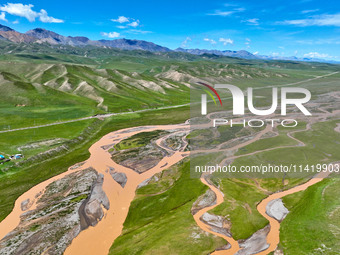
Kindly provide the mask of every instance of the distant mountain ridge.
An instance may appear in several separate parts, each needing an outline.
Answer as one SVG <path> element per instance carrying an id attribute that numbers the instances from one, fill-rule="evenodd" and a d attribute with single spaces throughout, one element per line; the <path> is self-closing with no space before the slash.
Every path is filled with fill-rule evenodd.
<path id="1" fill-rule="evenodd" d="M 82 36 L 64 36 L 49 30 L 41 28 L 36 28 L 23 33 L 18 32 L 11 28 L 0 24 L 0 40 L 4 40 L 16 43 L 47 43 L 51 45 L 67 45 L 79 47 L 90 45 L 92 46 L 116 48 L 124 50 L 140 50 L 154 52 L 180 52 L 195 55 L 202 55 L 207 54 L 219 56 L 233 57 L 247 59 L 257 59 L 280 60 L 307 61 L 337 63 L 339 62 L 313 58 L 282 57 L 258 55 L 253 54 L 245 50 L 234 51 L 228 50 L 223 50 L 191 49 L 178 48 L 174 50 L 168 48 L 148 41 L 128 39 L 98 40 L 90 40 L 89 38 Z"/>
<path id="2" fill-rule="evenodd" d="M 96 44 L 94 43 L 92 44 L 90 40 L 86 37 L 73 37 L 69 36 L 67 37 L 45 29 L 40 28 L 36 28 L 26 32 L 25 34 L 33 37 L 39 39 L 34 42 L 41 43 L 48 43 L 54 45 L 58 44 L 75 46 L 94 45 Z"/>
<path id="3" fill-rule="evenodd" d="M 78 36 L 74 37 L 70 36 L 64 36 L 59 34 L 52 31 L 41 28 L 37 28 L 30 30 L 25 33 L 20 33 L 7 26 L 0 25 L 0 39 L 7 40 L 16 43 L 47 43 L 52 45 L 56 45 L 61 44 L 61 45 L 80 46 L 92 45 L 92 46 L 117 48 L 127 50 L 142 50 L 154 52 L 168 52 L 173 51 L 165 47 L 149 42 L 141 40 L 122 39 L 108 40 L 101 40 L 95 41 L 83 36 Z"/>
<path id="4" fill-rule="evenodd" d="M 0 24 L 0 31 L 6 31 L 4 32 L 9 31 L 15 31 L 11 28 Z"/>
<path id="5" fill-rule="evenodd" d="M 243 50 L 236 51 L 226 50 L 222 51 L 218 50 L 214 50 L 198 49 L 190 49 L 178 48 L 174 50 L 180 52 L 184 52 L 196 55 L 211 54 L 222 56 L 235 57 L 249 59 L 255 59 L 258 57 L 253 54 L 247 51 Z"/>
<path id="6" fill-rule="evenodd" d="M 121 39 L 118 39 L 114 40 L 99 40 L 98 42 L 103 45 L 105 46 L 122 49 L 129 50 L 134 50 L 136 49 L 149 51 L 156 52 L 168 52 L 173 51 L 168 48 L 155 44 L 154 43 L 141 40 Z"/>

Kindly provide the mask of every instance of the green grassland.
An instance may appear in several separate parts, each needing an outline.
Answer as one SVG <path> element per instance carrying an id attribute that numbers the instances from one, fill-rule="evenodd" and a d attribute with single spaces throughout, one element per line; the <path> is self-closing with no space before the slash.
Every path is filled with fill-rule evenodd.
<path id="1" fill-rule="evenodd" d="M 264 152 L 260 152 L 254 155 L 241 158 L 235 160 L 234 165 L 254 165 L 263 163 L 284 164 L 286 165 L 291 164 L 300 164 L 304 165 L 308 164 L 329 163 L 339 160 L 338 156 L 340 152 L 339 141 L 340 143 L 340 137 L 334 130 L 335 127 L 339 120 L 330 120 L 330 121 L 315 123 L 312 127 L 312 132 L 308 131 L 303 131 L 295 133 L 292 135 L 307 145 L 305 146 L 294 147 L 286 148 L 279 148 Z M 264 138 L 262 144 L 267 140 Z M 275 138 L 267 138 L 271 140 Z M 285 157 L 280 156 L 285 154 Z M 275 147 L 280 145 L 278 143 Z"/>
<path id="2" fill-rule="evenodd" d="M 114 146 L 116 150 L 124 150 L 132 148 L 137 148 L 142 147 L 146 145 L 152 141 L 150 140 L 153 140 L 167 133 L 159 130 L 155 130 L 157 131 L 145 132 L 139 133 L 130 137 L 126 139 L 125 139 Z"/>
<path id="3" fill-rule="evenodd" d="M 267 163 L 276 164 L 305 164 L 330 163 L 339 160 L 338 156 L 340 152 L 338 145 L 340 137 L 334 131 L 335 124 L 340 121 L 328 121 L 314 124 L 312 127 L 313 132 L 301 131 L 293 135 L 306 144 L 306 147 L 297 147 L 276 149 L 237 159 L 232 164 L 238 167 L 250 165 L 258 165 Z M 248 237 L 253 233 L 266 225 L 267 221 L 256 211 L 256 206 L 262 199 L 266 197 L 265 193 L 256 187 L 253 180 L 249 179 L 232 179 L 222 178 L 218 181 L 226 198 L 224 202 L 212 211 L 219 215 L 229 215 L 232 225 L 231 229 L 233 236 L 237 239 L 243 239 Z M 274 178 L 258 179 L 257 181 L 261 187 L 271 192 L 283 189 L 287 189 L 305 181 L 308 173 L 304 173 L 304 175 L 297 178 L 293 178 L 288 175 L 283 183 L 282 177 Z M 271 146 L 269 142 L 277 137 L 259 140 L 253 145 L 248 145 L 249 152 L 268 147 L 281 146 L 281 142 Z M 216 174 L 215 178 L 222 177 L 221 174 Z M 338 205 L 338 202 L 334 200 L 334 205 Z M 311 173 L 308 175 L 315 175 Z"/>
<path id="4" fill-rule="evenodd" d="M 124 230 L 121 236 L 116 239 L 111 248 L 109 254 L 206 254 L 220 246 L 224 245 L 225 241 L 205 232 L 198 228 L 190 212 L 193 202 L 202 194 L 206 191 L 207 187 L 198 180 L 190 177 L 189 162 L 183 162 L 175 167 L 180 176 L 174 182 L 172 186 L 163 188 L 161 194 L 154 194 L 161 191 L 153 185 L 153 188 L 147 186 L 141 191 L 137 191 L 138 196 L 132 203 L 126 220 L 124 224 Z"/>
<path id="5" fill-rule="evenodd" d="M 71 144 L 69 150 L 64 151 L 42 161 L 38 160 L 26 165 L 10 167 L 7 171 L 0 173 L 0 187 L 1 191 L 0 198 L 0 220 L 4 219 L 13 208 L 15 200 L 23 193 L 35 185 L 49 178 L 65 171 L 72 165 L 85 160 L 89 157 L 88 148 L 96 141 L 106 134 L 113 131 L 128 127 L 148 125 L 152 122 L 154 124 L 173 124 L 183 122 L 189 118 L 189 107 L 183 107 L 178 109 L 158 110 L 150 112 L 117 116 L 105 119 L 94 126 L 91 132 L 88 132 L 86 137 L 82 140 Z M 19 137 L 22 131 L 16 131 L 15 134 Z"/>
<path id="6" fill-rule="evenodd" d="M 84 120 L 84 121 L 62 124 L 48 127 L 44 127 L 37 129 L 31 129 L 14 132 L 4 133 L 0 133 L 0 153 L 5 155 L 9 155 L 19 153 L 23 153 L 27 157 L 33 156 L 39 152 L 45 151 L 54 147 L 52 142 L 52 146 L 44 146 L 44 141 L 47 141 L 55 139 L 60 139 L 62 142 L 57 144 L 59 145 L 66 141 L 77 137 L 87 127 L 91 125 L 94 120 Z M 19 150 L 20 146 L 23 146 L 23 149 Z M 38 147 L 33 145 L 38 144 Z"/>
<path id="7" fill-rule="evenodd" d="M 220 180 L 220 189 L 226 195 L 223 203 L 211 211 L 215 214 L 227 216 L 230 220 L 232 225 L 231 230 L 234 239 L 246 239 L 255 232 L 268 224 L 268 221 L 260 215 L 256 208 L 257 203 L 266 197 L 266 194 L 258 189 L 257 187 L 250 183 L 248 183 L 242 179 L 230 179 L 224 178 Z"/>
<path id="8" fill-rule="evenodd" d="M 333 179 L 327 179 L 317 184 L 310 187 L 305 191 L 285 197 L 283 200 L 290 212 L 286 218 L 281 224 L 280 233 L 280 247 L 286 255 L 295 254 L 338 254 L 340 249 L 339 241 L 340 219 L 339 207 L 340 201 L 339 195 L 340 189 L 340 181 L 337 177 Z"/>
<path id="9" fill-rule="evenodd" d="M 291 128 L 286 128 L 280 127 L 282 126 L 277 127 L 279 134 L 275 136 L 268 138 L 263 138 L 248 145 L 241 148 L 235 155 L 243 155 L 262 150 L 275 148 L 279 146 L 292 146 L 292 147 L 298 144 L 297 141 L 294 140 L 288 137 L 287 134 L 289 132 L 303 131 L 306 127 L 306 124 L 302 122 L 298 122 L 298 126 Z"/>
<path id="10" fill-rule="evenodd" d="M 0 130 L 28 127 L 91 116 L 97 114 L 127 112 L 135 113 L 114 116 L 101 120 L 88 120 L 46 127 L 0 134 L 0 154 L 9 155 L 21 152 L 26 156 L 24 160 L 0 166 L 0 220 L 4 219 L 12 209 L 15 201 L 20 195 L 35 185 L 66 170 L 74 164 L 86 160 L 89 156 L 88 148 L 105 134 L 119 129 L 136 126 L 180 123 L 190 118 L 189 106 L 165 110 L 160 107 L 187 104 L 190 96 L 189 87 L 196 79 L 206 79 L 212 83 L 231 83 L 242 88 L 290 84 L 334 72 L 340 69 L 338 65 L 284 61 L 248 60 L 210 55 L 196 56 L 184 53 L 156 53 L 87 47 L 81 48 L 62 46 L 12 44 L 0 41 Z M 137 195 L 130 208 L 128 217 L 124 225 L 123 235 L 116 240 L 110 250 L 112 254 L 205 254 L 225 244 L 224 240 L 204 233 L 196 225 L 190 212 L 193 202 L 208 189 L 199 180 L 190 177 L 188 162 L 183 162 L 161 175 L 159 182 L 153 182 L 137 191 Z M 218 184 L 225 195 L 225 202 L 214 209 L 213 213 L 229 217 L 232 224 L 231 232 L 236 239 L 248 238 L 255 231 L 265 226 L 268 222 L 256 210 L 257 203 L 267 195 L 251 179 L 221 179 L 214 177 L 214 183 Z M 339 135 L 334 132 L 335 120 L 314 124 L 312 132 L 296 132 L 293 136 L 305 142 L 307 146 L 275 150 L 237 159 L 233 164 L 240 165 L 255 164 L 263 162 L 288 163 L 308 163 L 331 162 L 339 158 Z M 295 218 L 300 219 L 303 224 L 301 229 L 308 229 L 308 220 L 315 215 L 324 222 L 317 222 L 328 233 L 324 221 L 336 226 L 336 218 L 325 219 L 327 213 L 340 203 L 336 200 L 332 200 L 330 195 L 336 191 L 336 185 L 326 181 L 316 187 L 315 193 L 299 195 L 286 200 L 291 213 L 282 225 L 282 248 L 293 255 L 297 248 L 291 237 L 303 240 Z M 313 96 L 331 91 L 337 91 L 340 74 L 297 85 L 310 88 Z M 286 131 L 279 129 L 280 136 L 263 139 L 246 147 L 240 154 L 276 146 L 296 144 L 286 137 Z M 296 185 L 302 179 L 291 179 L 284 185 L 280 179 L 257 180 L 260 186 L 272 192 Z M 119 145 L 116 149 L 121 150 L 145 145 L 155 136 L 143 134 Z M 325 183 L 329 183 L 329 196 L 324 210 L 316 205 L 320 201 L 319 188 Z M 262 89 L 264 97 L 255 100 L 256 106 L 269 105 L 271 89 Z M 219 129 L 224 135 L 212 142 L 221 142 L 236 137 L 224 127 Z M 303 202 L 302 195 L 315 200 L 315 206 Z M 63 145 L 68 149 L 57 150 L 48 156 L 43 152 L 58 148 Z M 191 135 L 191 139 L 203 135 L 198 132 Z M 333 243 L 327 243 L 327 247 L 338 247 Z M 304 129 L 306 122 L 297 128 Z M 287 235 L 289 231 L 295 232 L 292 236 Z M 146 109 L 150 112 L 135 112 Z M 222 96 L 231 96 L 227 93 Z"/>

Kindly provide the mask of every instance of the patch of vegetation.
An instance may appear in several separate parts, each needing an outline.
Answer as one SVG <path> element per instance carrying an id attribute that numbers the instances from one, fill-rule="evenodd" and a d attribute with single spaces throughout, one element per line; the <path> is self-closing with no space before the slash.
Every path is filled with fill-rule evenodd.
<path id="1" fill-rule="evenodd" d="M 31 232 L 34 232 L 39 229 L 40 225 L 41 224 L 35 224 L 31 226 L 30 229 Z"/>
<path id="2" fill-rule="evenodd" d="M 168 133 L 168 132 L 160 130 L 155 130 L 155 131 L 139 133 L 128 138 L 123 140 L 114 146 L 115 149 L 119 151 L 133 148 L 137 148 L 145 146 L 151 142 L 152 141 Z"/>
<path id="3" fill-rule="evenodd" d="M 85 199 L 87 199 L 88 196 L 86 194 L 82 194 L 84 195 L 81 195 L 77 197 L 71 199 L 70 202 L 72 203 L 76 203 Z"/>
<path id="4" fill-rule="evenodd" d="M 339 241 L 340 219 L 340 199 L 338 195 L 340 191 L 340 181 L 337 177 L 333 179 L 326 179 L 321 182 L 310 187 L 306 190 L 283 198 L 284 203 L 290 212 L 281 224 L 280 231 L 280 246 L 283 250 L 284 254 L 290 255 L 297 254 L 337 254 L 340 249 Z"/>
<path id="5" fill-rule="evenodd" d="M 96 128 L 96 132 L 94 132 L 84 140 L 80 145 L 76 146 L 73 150 L 67 151 L 61 155 L 56 155 L 48 160 L 41 162 L 33 166 L 14 167 L 4 174 L 0 175 L 0 188 L 2 192 L 0 194 L 0 220 L 3 220 L 11 211 L 17 198 L 26 191 L 37 184 L 54 176 L 66 171 L 70 166 L 88 159 L 89 155 L 90 155 L 88 149 L 91 145 L 103 136 L 110 132 L 129 127 L 156 124 L 173 124 L 183 122 L 189 118 L 189 107 L 183 107 L 181 108 L 162 110 L 155 110 L 151 112 L 147 112 L 133 115 L 131 114 L 111 117 L 106 119 Z M 19 136 L 22 131 L 18 131 L 15 133 Z"/>
<path id="6" fill-rule="evenodd" d="M 147 188 L 143 189 L 144 196 L 140 196 L 133 201 L 130 207 L 129 213 L 124 224 L 123 234 L 116 239 L 110 250 L 110 254 L 177 254 L 206 254 L 223 245 L 226 242 L 222 239 L 206 233 L 198 228 L 190 212 L 193 202 L 202 194 L 206 191 L 207 187 L 197 179 L 191 178 L 189 171 L 189 162 L 182 162 L 179 167 L 180 176 L 169 189 L 162 193 L 157 195 L 153 195 L 155 190 L 151 189 L 149 195 L 146 193 Z"/>
<path id="7" fill-rule="evenodd" d="M 233 238 L 237 240 L 241 239 L 245 239 L 249 237 L 258 230 L 266 226 L 268 222 L 256 209 L 258 202 L 265 198 L 267 195 L 256 187 L 250 183 L 247 183 L 247 179 L 232 179 L 222 178 L 219 183 L 221 191 L 225 194 L 224 202 L 212 210 L 211 212 L 215 214 L 224 216 L 230 219 L 232 225 L 231 230 Z"/>
<path id="8" fill-rule="evenodd" d="M 187 137 L 190 147 L 194 149 L 211 148 L 215 147 L 215 146 L 233 139 L 237 137 L 237 133 L 243 128 L 240 126 L 233 126 L 235 127 L 231 128 L 228 126 L 220 126 L 216 128 L 204 129 L 200 129 L 192 131 Z"/>

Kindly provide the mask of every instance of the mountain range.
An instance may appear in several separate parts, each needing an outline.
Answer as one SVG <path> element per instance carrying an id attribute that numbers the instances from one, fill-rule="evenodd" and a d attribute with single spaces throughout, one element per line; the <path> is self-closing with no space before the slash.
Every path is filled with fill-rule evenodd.
<path id="1" fill-rule="evenodd" d="M 206 54 L 220 56 L 234 57 L 246 59 L 290 60 L 297 61 L 309 61 L 322 62 L 337 63 L 334 61 L 312 58 L 282 57 L 278 57 L 253 54 L 245 50 L 234 51 L 228 50 L 223 50 L 191 49 L 178 48 L 174 50 L 156 44 L 151 42 L 140 40 L 123 39 L 105 40 L 90 40 L 89 38 L 82 36 L 64 36 L 42 28 L 36 28 L 23 33 L 18 32 L 11 28 L 0 24 L 0 40 L 4 40 L 16 43 L 36 43 L 41 44 L 46 43 L 52 45 L 66 45 L 78 47 L 86 46 L 90 45 L 100 47 L 116 48 L 124 50 L 141 50 L 153 52 L 182 52 L 194 55 L 201 55 Z"/>

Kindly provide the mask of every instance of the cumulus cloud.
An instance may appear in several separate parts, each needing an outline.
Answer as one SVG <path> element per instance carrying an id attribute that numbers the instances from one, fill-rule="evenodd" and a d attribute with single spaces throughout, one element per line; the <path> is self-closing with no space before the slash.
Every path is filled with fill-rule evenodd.
<path id="1" fill-rule="evenodd" d="M 232 39 L 228 38 L 219 38 L 219 42 L 222 42 L 224 44 L 222 45 L 233 44 L 234 42 Z"/>
<path id="2" fill-rule="evenodd" d="M 21 3 L 8 3 L 0 7 L 0 10 L 7 13 L 12 15 L 26 18 L 28 21 L 32 22 L 36 21 L 34 20 L 39 17 L 40 21 L 47 23 L 60 23 L 64 22 L 63 20 L 54 18 L 49 16 L 48 15 L 46 11 L 47 10 L 41 9 L 40 13 L 33 10 L 31 9 L 35 6 L 31 4 L 29 4 L 25 5 Z"/>
<path id="3" fill-rule="evenodd" d="M 117 28 L 124 29 L 128 27 L 132 27 L 135 28 L 139 26 L 140 25 L 140 21 L 133 18 L 131 18 L 123 16 L 120 16 L 116 19 L 111 19 L 111 21 L 121 23 L 119 24 L 128 23 L 126 24 L 117 26 Z"/>
<path id="4" fill-rule="evenodd" d="M 116 19 L 111 19 L 111 21 L 121 23 L 125 23 L 130 21 L 130 18 L 124 16 L 120 16 Z"/>
<path id="5" fill-rule="evenodd" d="M 42 9 L 39 14 L 39 18 L 41 22 L 48 23 L 61 23 L 65 22 L 63 20 L 48 16 L 47 12 L 43 9 Z"/>
<path id="6" fill-rule="evenodd" d="M 214 44 L 216 44 L 216 41 L 212 39 L 206 38 L 205 38 L 202 40 L 209 42 L 213 45 Z"/>
<path id="7" fill-rule="evenodd" d="M 257 51 L 252 54 L 254 55 L 258 55 L 260 53 Z"/>
<path id="8" fill-rule="evenodd" d="M 102 32 L 101 35 L 109 38 L 115 38 L 120 37 L 120 33 L 116 32 L 112 32 L 106 33 L 107 32 Z"/>
<path id="9" fill-rule="evenodd" d="M 135 20 L 137 21 L 134 21 L 128 24 L 128 26 L 134 27 L 138 27 L 139 25 L 139 20 Z"/>
<path id="10" fill-rule="evenodd" d="M 0 20 L 8 22 L 7 21 L 7 20 L 5 16 L 5 12 L 1 12 L 0 16 Z"/>
<path id="11" fill-rule="evenodd" d="M 280 22 L 277 23 L 281 24 L 291 25 L 302 26 L 335 26 L 339 27 L 340 25 L 340 13 L 336 13 L 338 14 L 330 14 L 316 15 L 306 19 L 287 20 Z"/>
<path id="12" fill-rule="evenodd" d="M 15 3 L 17 4 L 9 3 L 2 6 L 1 5 L 0 10 L 16 16 L 24 17 L 31 22 L 35 21 L 39 14 L 31 9 L 35 6 L 31 4 L 25 5 L 21 3 Z"/>

